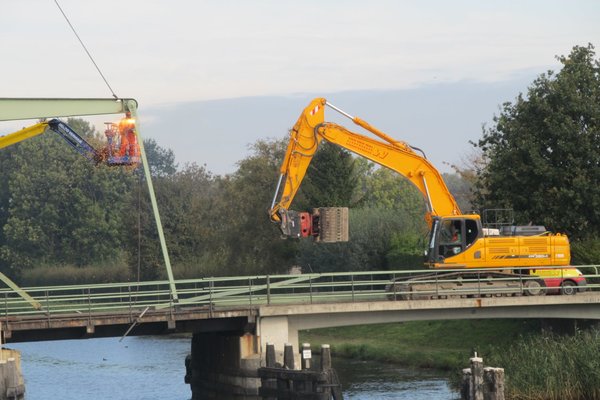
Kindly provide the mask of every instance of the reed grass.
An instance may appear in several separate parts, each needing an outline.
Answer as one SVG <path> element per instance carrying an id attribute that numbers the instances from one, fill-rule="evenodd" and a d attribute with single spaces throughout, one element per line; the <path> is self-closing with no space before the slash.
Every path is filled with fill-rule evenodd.
<path id="1" fill-rule="evenodd" d="M 578 331 L 573 335 L 559 335 L 545 332 L 540 334 L 521 338 L 508 347 L 496 348 L 491 349 L 490 356 L 485 360 L 487 365 L 497 366 L 505 369 L 506 379 L 506 399 L 521 400 L 600 400 L 600 330 L 592 329 L 584 331 Z"/>

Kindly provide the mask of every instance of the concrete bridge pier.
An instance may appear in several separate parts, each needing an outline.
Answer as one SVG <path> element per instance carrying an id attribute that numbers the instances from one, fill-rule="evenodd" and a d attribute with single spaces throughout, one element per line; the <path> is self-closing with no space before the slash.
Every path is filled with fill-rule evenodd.
<path id="1" fill-rule="evenodd" d="M 276 316 L 274 317 L 259 318 L 251 332 L 224 332 L 194 333 L 192 338 L 191 353 L 186 360 L 186 374 L 185 381 L 190 385 L 192 392 L 192 400 L 222 399 L 227 400 L 259 400 L 259 390 L 261 383 L 258 373 L 258 369 L 265 364 L 266 343 L 272 343 L 279 350 L 276 356 L 276 362 L 283 364 L 283 350 L 285 344 L 293 344 L 294 354 L 298 353 L 298 330 L 288 323 L 288 316 Z M 297 368 L 299 364 L 299 357 L 295 355 L 294 362 Z"/>
<path id="2" fill-rule="evenodd" d="M 272 316 L 270 317 L 264 317 L 260 318 L 260 322 L 257 326 L 257 333 L 259 337 L 261 356 L 264 365 L 267 343 L 275 345 L 276 363 L 284 364 L 284 349 L 286 344 L 291 344 L 293 348 L 293 355 L 299 354 L 299 343 L 298 330 L 289 320 L 288 316 Z M 299 356 L 294 356 L 294 369 L 299 369 L 300 365 Z"/>

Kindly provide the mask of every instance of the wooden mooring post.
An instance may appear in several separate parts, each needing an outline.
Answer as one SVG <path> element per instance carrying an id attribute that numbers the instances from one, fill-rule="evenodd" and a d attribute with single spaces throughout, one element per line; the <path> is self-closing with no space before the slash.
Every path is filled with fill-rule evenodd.
<path id="1" fill-rule="evenodd" d="M 321 364 L 317 367 L 311 366 L 312 354 L 310 344 L 303 343 L 300 354 L 302 370 L 294 370 L 294 357 L 291 345 L 285 345 L 283 365 L 275 362 L 275 349 L 273 344 L 267 343 L 265 358 L 266 366 L 260 368 L 258 372 L 261 379 L 261 386 L 259 390 L 259 394 L 263 400 L 291 399 L 320 400 L 343 400 L 341 388 L 331 362 L 331 353 L 329 345 L 321 345 Z"/>
<path id="2" fill-rule="evenodd" d="M 505 400 L 504 391 L 504 369 L 500 368 L 484 367 L 482 358 L 475 353 L 474 357 L 470 358 L 471 367 L 463 370 L 461 389 L 461 400 Z"/>

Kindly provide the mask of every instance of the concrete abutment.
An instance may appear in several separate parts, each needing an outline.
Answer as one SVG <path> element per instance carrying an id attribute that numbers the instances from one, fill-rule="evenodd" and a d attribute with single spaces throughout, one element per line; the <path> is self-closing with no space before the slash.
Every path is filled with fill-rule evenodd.
<path id="1" fill-rule="evenodd" d="M 292 345 L 294 357 L 294 367 L 299 369 L 298 344 L 298 330 L 291 325 L 286 316 L 259 318 L 256 323 L 255 331 L 247 333 L 236 332 L 206 333 L 194 333 L 192 338 L 191 353 L 186 359 L 186 373 L 185 382 L 190 384 L 192 392 L 192 400 L 221 399 L 228 400 L 255 400 L 260 399 L 259 390 L 261 383 L 258 373 L 259 368 L 266 365 L 265 359 L 267 343 L 275 344 L 275 362 L 283 365 L 285 344 Z"/>

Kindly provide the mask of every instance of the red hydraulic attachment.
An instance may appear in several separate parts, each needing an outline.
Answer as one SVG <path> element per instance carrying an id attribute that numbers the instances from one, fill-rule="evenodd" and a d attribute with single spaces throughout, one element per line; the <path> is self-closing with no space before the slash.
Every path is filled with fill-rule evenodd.
<path id="1" fill-rule="evenodd" d="M 317 208 L 310 212 L 302 212 L 291 210 L 281 209 L 280 214 L 281 220 L 280 227 L 284 236 L 294 238 L 313 237 L 315 241 L 326 242 L 340 242 L 349 240 L 348 227 L 348 208 L 342 207 L 328 207 L 326 208 Z"/>

